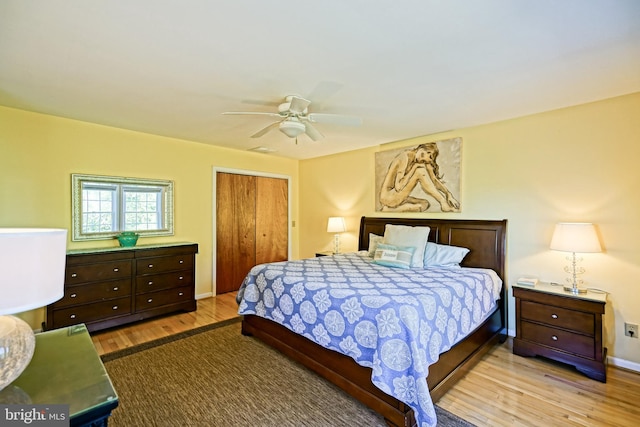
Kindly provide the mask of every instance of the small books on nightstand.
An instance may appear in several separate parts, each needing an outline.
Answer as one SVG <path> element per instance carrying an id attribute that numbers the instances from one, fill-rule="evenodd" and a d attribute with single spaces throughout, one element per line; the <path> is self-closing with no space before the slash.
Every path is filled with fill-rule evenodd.
<path id="1" fill-rule="evenodd" d="M 529 277 L 522 277 L 517 280 L 517 284 L 522 286 L 533 287 L 538 283 L 538 279 Z"/>

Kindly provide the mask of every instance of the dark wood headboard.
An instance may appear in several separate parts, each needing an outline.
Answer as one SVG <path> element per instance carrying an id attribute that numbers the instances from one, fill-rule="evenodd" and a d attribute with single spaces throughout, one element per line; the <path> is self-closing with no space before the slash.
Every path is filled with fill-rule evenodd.
<path id="1" fill-rule="evenodd" d="M 468 248 L 470 251 L 460 264 L 465 267 L 489 268 L 495 271 L 503 281 L 501 295 L 502 325 L 506 333 L 507 315 L 507 301 L 506 264 L 506 238 L 507 220 L 468 220 L 446 219 L 408 218 L 389 218 L 367 217 L 362 216 L 360 225 L 359 250 L 367 250 L 369 245 L 369 234 L 384 235 L 386 224 L 414 226 L 426 226 L 430 227 L 429 241 Z"/>
<path id="2" fill-rule="evenodd" d="M 391 218 L 361 217 L 359 244 L 359 250 L 367 250 L 369 245 L 369 234 L 384 235 L 385 227 L 388 224 L 414 226 L 426 226 L 430 227 L 429 241 L 444 244 L 469 248 L 470 251 L 462 262 L 461 266 L 472 267 L 490 268 L 497 272 L 501 279 L 505 281 L 505 266 L 506 232 L 507 220 L 473 220 L 410 218 Z"/>

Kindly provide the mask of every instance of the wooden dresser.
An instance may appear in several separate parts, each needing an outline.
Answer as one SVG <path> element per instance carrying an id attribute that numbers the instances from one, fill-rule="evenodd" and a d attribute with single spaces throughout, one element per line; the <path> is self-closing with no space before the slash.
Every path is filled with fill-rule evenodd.
<path id="1" fill-rule="evenodd" d="M 196 311 L 195 290 L 195 256 L 198 250 L 198 245 L 194 243 L 174 243 L 176 244 L 145 245 L 129 248 L 120 248 L 73 250 L 67 252 L 65 278 L 65 290 L 63 298 L 47 307 L 47 320 L 44 328 L 48 330 L 81 323 L 85 323 L 89 331 L 95 331 L 177 311 Z"/>
<path id="2" fill-rule="evenodd" d="M 606 383 L 606 350 L 603 346 L 602 317 L 605 311 L 607 293 L 590 293 L 575 295 L 564 291 L 562 286 L 554 286 L 539 282 L 534 289 L 518 285 L 513 286 L 516 308 L 516 336 L 513 342 L 513 353 L 522 356 L 541 356 L 572 365 L 589 377 Z"/>

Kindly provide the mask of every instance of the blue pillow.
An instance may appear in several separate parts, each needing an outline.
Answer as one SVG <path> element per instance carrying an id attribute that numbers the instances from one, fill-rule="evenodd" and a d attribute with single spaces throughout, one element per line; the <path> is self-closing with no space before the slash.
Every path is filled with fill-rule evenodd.
<path id="1" fill-rule="evenodd" d="M 427 242 L 424 255 L 424 268 L 433 267 L 449 267 L 458 266 L 469 251 L 468 248 L 445 245 Z"/>
<path id="2" fill-rule="evenodd" d="M 398 246 L 381 243 L 379 243 L 375 251 L 373 263 L 386 266 L 406 269 L 410 269 L 413 255 L 415 251 L 415 247 L 402 246 Z"/>

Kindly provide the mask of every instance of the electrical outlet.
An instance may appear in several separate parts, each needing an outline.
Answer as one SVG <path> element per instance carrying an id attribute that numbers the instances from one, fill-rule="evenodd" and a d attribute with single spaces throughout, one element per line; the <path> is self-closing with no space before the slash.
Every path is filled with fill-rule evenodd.
<path id="1" fill-rule="evenodd" d="M 625 336 L 629 336 L 633 338 L 638 338 L 638 325 L 636 324 L 626 323 L 625 321 Z"/>

